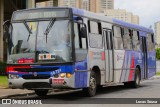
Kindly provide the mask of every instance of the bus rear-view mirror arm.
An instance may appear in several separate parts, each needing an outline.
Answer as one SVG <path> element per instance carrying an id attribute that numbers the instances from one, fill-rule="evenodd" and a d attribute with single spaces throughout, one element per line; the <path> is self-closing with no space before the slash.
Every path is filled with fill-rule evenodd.
<path id="1" fill-rule="evenodd" d="M 10 20 L 8 20 L 4 22 L 3 25 L 3 41 L 5 41 L 5 43 L 8 39 L 9 35 L 9 30 Z"/>
<path id="2" fill-rule="evenodd" d="M 87 30 L 85 26 L 81 28 L 80 33 L 80 34 L 82 38 L 86 38 L 87 36 Z"/>

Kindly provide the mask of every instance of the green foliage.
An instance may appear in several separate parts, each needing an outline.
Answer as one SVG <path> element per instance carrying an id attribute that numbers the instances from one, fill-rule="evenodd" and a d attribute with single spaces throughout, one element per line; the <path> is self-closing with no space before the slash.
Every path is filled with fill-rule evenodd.
<path id="1" fill-rule="evenodd" d="M 160 76 L 160 72 L 156 72 L 156 75 Z"/>
<path id="2" fill-rule="evenodd" d="M 0 87 L 4 87 L 7 88 L 8 86 L 8 80 L 7 76 L 0 76 Z"/>
<path id="3" fill-rule="evenodd" d="M 3 62 L 0 62 L 0 75 L 6 75 L 6 66 L 7 64 Z"/>
<path id="4" fill-rule="evenodd" d="M 156 51 L 156 57 L 159 61 L 160 59 L 160 48 L 157 48 Z"/>

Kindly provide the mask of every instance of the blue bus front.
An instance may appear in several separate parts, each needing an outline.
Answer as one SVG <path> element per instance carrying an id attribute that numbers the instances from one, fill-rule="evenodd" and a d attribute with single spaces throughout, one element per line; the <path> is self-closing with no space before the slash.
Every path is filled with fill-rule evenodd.
<path id="1" fill-rule="evenodd" d="M 64 88 L 82 88 L 87 87 L 87 83 L 88 77 L 87 68 L 86 60 L 76 63 L 75 63 L 75 54 L 73 24 L 73 17 L 71 9 L 61 8 L 50 8 L 46 9 L 36 9 L 26 10 L 14 12 L 12 19 L 10 30 L 10 37 L 8 63 L 7 71 L 9 79 L 9 88 L 17 88 L 34 89 L 32 90 L 41 89 Z M 76 70 L 82 71 L 84 72 L 74 72 Z"/>

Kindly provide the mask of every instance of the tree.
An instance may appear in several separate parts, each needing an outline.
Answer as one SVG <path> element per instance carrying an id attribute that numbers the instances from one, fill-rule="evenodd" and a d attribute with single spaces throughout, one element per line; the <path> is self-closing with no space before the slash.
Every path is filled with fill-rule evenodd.
<path id="1" fill-rule="evenodd" d="M 160 59 L 160 48 L 157 48 L 156 51 L 156 57 L 159 61 Z"/>

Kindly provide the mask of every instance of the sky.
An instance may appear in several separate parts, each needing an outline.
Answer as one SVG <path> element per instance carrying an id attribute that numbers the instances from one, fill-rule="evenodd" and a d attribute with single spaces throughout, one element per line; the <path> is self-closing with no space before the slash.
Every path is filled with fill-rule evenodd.
<path id="1" fill-rule="evenodd" d="M 131 12 L 135 15 L 138 15 L 140 20 L 140 25 L 147 27 L 153 26 L 152 27 L 153 30 L 154 28 L 154 23 L 158 21 L 160 21 L 160 0 L 114 0 L 115 2 L 115 9 L 125 9 L 129 12 Z"/>

